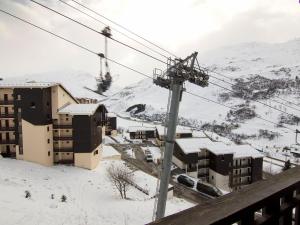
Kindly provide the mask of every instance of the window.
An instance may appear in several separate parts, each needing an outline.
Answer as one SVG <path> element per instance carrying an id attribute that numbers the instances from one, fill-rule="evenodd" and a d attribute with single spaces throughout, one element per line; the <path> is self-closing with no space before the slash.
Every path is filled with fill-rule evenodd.
<path id="1" fill-rule="evenodd" d="M 48 156 L 50 156 L 50 151 L 48 151 Z"/>
<path id="2" fill-rule="evenodd" d="M 211 176 L 212 181 L 214 178 L 214 176 Z"/>
<path id="3" fill-rule="evenodd" d="M 30 104 L 30 108 L 35 109 L 36 107 L 35 102 L 31 102 Z"/>
<path id="4" fill-rule="evenodd" d="M 48 125 L 47 128 L 48 133 L 50 129 Z"/>
<path id="5" fill-rule="evenodd" d="M 70 153 L 67 153 L 68 156 Z"/>
<path id="6" fill-rule="evenodd" d="M 69 143 L 69 141 L 65 142 L 68 143 Z"/>
<path id="7" fill-rule="evenodd" d="M 94 153 L 94 155 L 97 155 L 98 154 L 98 150 L 97 149 Z"/>
<path id="8" fill-rule="evenodd" d="M 69 132 L 69 130 L 66 130 L 66 132 Z"/>
<path id="9" fill-rule="evenodd" d="M 224 155 L 221 156 L 221 157 L 222 162 L 223 161 L 225 160 Z"/>
<path id="10" fill-rule="evenodd" d="M 66 118 L 66 121 L 70 120 L 68 119 L 70 118 Z"/>
<path id="11" fill-rule="evenodd" d="M 58 153 L 55 153 L 55 155 L 58 155 Z"/>
<path id="12" fill-rule="evenodd" d="M 48 144 L 50 143 L 50 139 L 47 140 Z"/>
<path id="13" fill-rule="evenodd" d="M 53 131 L 56 133 L 59 131 L 57 130 Z"/>

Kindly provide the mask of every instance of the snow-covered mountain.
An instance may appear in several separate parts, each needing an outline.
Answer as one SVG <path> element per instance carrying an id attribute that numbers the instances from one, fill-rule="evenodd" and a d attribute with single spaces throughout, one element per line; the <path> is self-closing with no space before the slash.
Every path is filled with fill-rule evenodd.
<path id="1" fill-rule="evenodd" d="M 202 88 L 186 82 L 186 89 L 191 92 L 234 108 L 235 110 L 230 109 L 185 93 L 181 103 L 179 124 L 209 129 L 228 137 L 237 142 L 250 142 L 262 148 L 271 145 L 287 145 L 294 144 L 294 132 L 259 119 L 261 117 L 295 130 L 297 128 L 298 114 L 300 118 L 300 108 L 277 98 L 278 96 L 291 102 L 298 104 L 300 95 L 300 83 L 298 79 L 300 75 L 300 38 L 284 43 L 271 44 L 261 43 L 250 43 L 218 49 L 199 56 L 200 64 L 212 71 L 226 75 L 229 79 L 214 73 L 210 74 L 230 83 L 222 82 L 211 77 L 210 81 L 235 91 L 234 93 L 212 85 Z M 168 94 L 168 90 L 154 85 L 151 79 L 145 79 L 124 89 L 108 98 L 105 102 L 111 110 L 117 113 L 121 113 L 148 120 L 163 121 L 166 113 Z M 295 118 L 265 106 L 254 101 L 260 101 L 282 111 L 295 115 Z M 284 103 L 292 108 L 287 107 L 273 101 Z"/>
<path id="2" fill-rule="evenodd" d="M 21 76 L 4 78 L 4 81 L 23 81 L 27 82 L 31 81 L 42 82 L 57 82 L 62 84 L 76 97 L 86 97 L 101 100 L 105 99 L 106 97 L 93 92 L 92 90 L 96 90 L 96 83 L 95 76 L 85 72 L 79 71 L 56 71 L 58 72 L 53 72 L 34 74 L 23 75 Z M 114 76 L 114 81 L 111 87 L 104 95 L 110 95 L 120 90 L 120 88 L 117 84 L 118 76 Z"/>

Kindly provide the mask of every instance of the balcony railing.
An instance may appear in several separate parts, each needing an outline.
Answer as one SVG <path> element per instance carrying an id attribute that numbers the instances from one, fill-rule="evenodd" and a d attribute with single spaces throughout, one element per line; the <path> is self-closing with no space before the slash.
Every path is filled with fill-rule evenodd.
<path id="1" fill-rule="evenodd" d="M 59 140 L 64 141 L 73 140 L 73 137 L 71 136 L 57 136 L 53 137 L 53 140 L 56 141 L 61 141 Z"/>
<path id="2" fill-rule="evenodd" d="M 72 129 L 72 124 L 53 124 L 53 129 Z"/>
<path id="3" fill-rule="evenodd" d="M 234 224 L 247 225 L 263 225 L 261 224 L 270 225 L 285 225 L 300 224 L 300 167 L 295 167 L 277 175 L 275 175 L 267 180 L 263 180 L 249 185 L 238 191 L 200 204 L 194 207 L 166 217 L 150 224 L 170 225 L 168 224 L 177 225 L 181 224 L 190 225 L 230 225 Z"/>
<path id="4" fill-rule="evenodd" d="M 0 131 L 15 131 L 15 127 L 0 127 Z"/>
<path id="5" fill-rule="evenodd" d="M 14 100 L 0 100 L 0 105 L 14 105 Z"/>
<path id="6" fill-rule="evenodd" d="M 16 140 L 0 140 L 0 144 L 16 144 Z"/>
<path id="7" fill-rule="evenodd" d="M 1 112 L 0 117 L 1 118 L 15 118 L 15 117 L 14 113 L 8 113 L 2 114 Z"/>
<path id="8" fill-rule="evenodd" d="M 73 147 L 54 147 L 54 152 L 73 152 Z"/>

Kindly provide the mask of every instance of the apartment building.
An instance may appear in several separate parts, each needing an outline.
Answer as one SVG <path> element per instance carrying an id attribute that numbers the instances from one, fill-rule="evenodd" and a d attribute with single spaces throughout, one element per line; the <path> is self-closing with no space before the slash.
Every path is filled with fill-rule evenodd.
<path id="1" fill-rule="evenodd" d="M 156 137 L 156 129 L 155 127 L 137 126 L 131 126 L 130 128 L 129 126 L 129 131 L 130 139 L 143 139 L 141 140 L 155 139 Z"/>
<path id="2" fill-rule="evenodd" d="M 229 145 L 219 142 L 214 142 L 207 138 L 185 138 L 181 139 L 176 139 L 172 161 L 187 174 L 193 177 L 198 178 L 210 183 L 223 190 L 228 191 L 237 190 L 246 185 L 262 179 L 262 170 L 263 156 L 254 149 L 247 145 Z"/>
<path id="3" fill-rule="evenodd" d="M 39 83 L 35 82 L 23 83 L 12 83 L 0 82 L 0 153 L 5 157 L 13 157 L 17 159 L 29 161 L 41 164 L 49 167 L 55 163 L 69 163 L 82 168 L 92 169 L 96 167 L 100 159 L 101 151 L 102 135 L 105 128 L 107 111 L 104 105 L 98 104 L 79 104 L 77 100 L 60 84 L 56 83 Z"/>
<path id="4" fill-rule="evenodd" d="M 182 138 L 189 138 L 193 136 L 193 133 L 191 129 L 185 128 L 178 126 L 177 126 L 176 130 L 176 134 L 175 138 L 177 139 Z M 164 146 L 165 144 L 165 134 L 166 130 L 165 127 L 161 126 L 157 126 L 156 129 L 157 136 L 156 137 L 156 141 L 159 146 Z"/>

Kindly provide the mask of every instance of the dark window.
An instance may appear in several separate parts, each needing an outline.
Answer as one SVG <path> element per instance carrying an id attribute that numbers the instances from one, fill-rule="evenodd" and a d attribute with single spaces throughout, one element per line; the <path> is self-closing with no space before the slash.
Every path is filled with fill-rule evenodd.
<path id="1" fill-rule="evenodd" d="M 48 156 L 50 156 L 50 151 L 48 151 Z"/>
<path id="2" fill-rule="evenodd" d="M 212 181 L 214 178 L 214 176 L 211 176 Z"/>
<path id="3" fill-rule="evenodd" d="M 69 132 L 69 130 L 66 130 L 66 132 Z"/>
<path id="4" fill-rule="evenodd" d="M 58 155 L 58 153 L 55 153 L 55 155 Z"/>
<path id="5" fill-rule="evenodd" d="M 55 133 L 59 132 L 57 131 L 59 130 L 55 130 Z"/>
<path id="6" fill-rule="evenodd" d="M 221 157 L 222 162 L 223 161 L 225 160 L 224 155 L 221 156 Z"/>
<path id="7" fill-rule="evenodd" d="M 35 109 L 36 107 L 35 102 L 31 102 L 30 107 L 30 108 Z"/>
<path id="8" fill-rule="evenodd" d="M 69 155 L 69 153 L 66 154 Z"/>
<path id="9" fill-rule="evenodd" d="M 50 139 L 46 140 L 49 142 L 47 143 L 50 143 Z"/>
<path id="10" fill-rule="evenodd" d="M 94 153 L 94 155 L 97 155 L 98 154 L 98 150 L 97 149 Z"/>
<path id="11" fill-rule="evenodd" d="M 8 99 L 8 95 L 6 94 L 4 94 L 4 100 L 7 101 Z"/>
<path id="12" fill-rule="evenodd" d="M 68 119 L 70 118 L 66 118 L 66 121 L 70 120 Z"/>
<path id="13" fill-rule="evenodd" d="M 65 142 L 68 143 L 69 143 L 69 141 Z"/>
<path id="14" fill-rule="evenodd" d="M 5 114 L 8 114 L 8 107 L 5 107 Z"/>
<path id="15" fill-rule="evenodd" d="M 48 133 L 50 129 L 48 125 L 47 128 Z"/>

